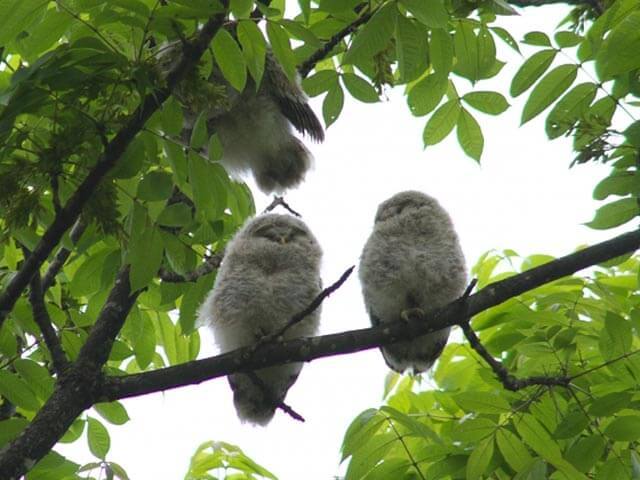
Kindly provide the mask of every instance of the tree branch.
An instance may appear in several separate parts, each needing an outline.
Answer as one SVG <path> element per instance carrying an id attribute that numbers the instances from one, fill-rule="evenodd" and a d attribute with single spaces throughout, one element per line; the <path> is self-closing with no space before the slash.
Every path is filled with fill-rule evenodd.
<path id="1" fill-rule="evenodd" d="M 34 320 L 41 332 L 45 343 L 50 353 L 55 372 L 60 376 L 66 369 L 69 365 L 69 361 L 65 354 L 46 308 L 40 275 L 36 273 L 30 283 L 30 293 L 29 298 L 32 308 Z"/>
<path id="2" fill-rule="evenodd" d="M 262 368 L 278 364 L 313 360 L 322 357 L 347 354 L 409 339 L 460 323 L 460 318 L 468 318 L 525 292 L 583 269 L 636 250 L 640 247 L 640 231 L 636 230 L 566 256 L 509 278 L 490 284 L 479 292 L 466 298 L 459 299 L 440 309 L 407 322 L 400 321 L 369 328 L 310 338 L 300 338 L 263 346 L 258 350 L 248 347 L 213 357 L 153 371 L 119 377 L 106 377 L 102 393 L 102 402 L 131 397 L 197 383 L 232 373 Z"/>
<path id="3" fill-rule="evenodd" d="M 160 279 L 166 282 L 171 283 L 196 282 L 199 278 L 208 274 L 220 267 L 224 252 L 220 252 L 206 258 L 205 262 L 200 265 L 194 270 L 183 275 L 171 271 L 164 268 L 160 268 L 159 275 Z"/>
<path id="4" fill-rule="evenodd" d="M 184 45 L 182 58 L 168 75 L 166 80 L 167 86 L 147 95 L 122 128 L 107 145 L 101 158 L 75 191 L 47 229 L 30 256 L 7 285 L 5 289 L 0 295 L 0 326 L 26 287 L 32 277 L 60 241 L 65 232 L 75 223 L 84 206 L 100 182 L 115 165 L 128 146 L 150 117 L 163 103 L 170 96 L 173 89 L 184 76 L 199 60 L 225 19 L 229 0 L 220 0 L 226 11 L 212 16 L 202 28 L 193 42 Z"/>
<path id="5" fill-rule="evenodd" d="M 21 477 L 49 452 L 80 414 L 96 402 L 102 391 L 102 367 L 108 358 L 112 343 L 118 333 L 137 297 L 137 293 L 131 294 L 128 278 L 129 268 L 125 266 L 118 274 L 114 285 L 106 301 L 86 342 L 81 349 L 77 360 L 62 373 L 57 382 L 53 393 L 32 421 L 18 437 L 0 451 L 0 479 L 16 479 Z"/>
<path id="6" fill-rule="evenodd" d="M 291 208 L 289 204 L 284 200 L 284 197 L 280 196 L 274 196 L 274 198 L 270 205 L 264 209 L 262 213 L 268 213 L 274 210 L 277 206 L 281 206 L 287 210 L 288 212 L 297 217 L 301 218 L 302 216 L 301 214 Z"/>
<path id="7" fill-rule="evenodd" d="M 66 262 L 72 251 L 62 246 L 58 251 L 50 265 L 42 280 L 42 291 L 45 292 L 53 285 L 55 278 Z M 71 229 L 69 236 L 72 244 L 76 244 L 86 229 L 86 224 L 79 219 L 78 219 Z"/>
<path id="8" fill-rule="evenodd" d="M 319 48 L 305 60 L 302 64 L 298 66 L 298 71 L 301 77 L 305 78 L 318 62 L 324 59 L 331 51 L 336 46 L 348 35 L 352 33 L 361 25 L 367 22 L 377 10 L 372 11 L 367 11 L 351 23 L 331 37 L 323 46 Z"/>

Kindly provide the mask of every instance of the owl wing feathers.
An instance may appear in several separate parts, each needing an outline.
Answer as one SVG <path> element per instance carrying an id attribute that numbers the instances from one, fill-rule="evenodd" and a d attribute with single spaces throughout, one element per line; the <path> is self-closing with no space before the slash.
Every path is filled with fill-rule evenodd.
<path id="1" fill-rule="evenodd" d="M 289 79 L 279 63 L 271 51 L 268 51 L 266 57 L 264 81 L 268 83 L 266 86 L 267 90 L 278 106 L 283 115 L 288 119 L 298 132 L 308 135 L 312 139 L 317 142 L 322 142 L 324 139 L 324 130 L 319 120 L 309 105 L 306 97 L 300 87 Z"/>

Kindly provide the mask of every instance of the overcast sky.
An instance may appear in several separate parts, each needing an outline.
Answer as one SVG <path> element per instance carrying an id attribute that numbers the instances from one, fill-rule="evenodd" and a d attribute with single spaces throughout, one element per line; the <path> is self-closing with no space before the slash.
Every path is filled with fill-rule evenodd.
<path id="1" fill-rule="evenodd" d="M 486 141 L 481 166 L 463 154 L 453 135 L 442 144 L 422 150 L 422 132 L 426 118 L 411 117 L 401 89 L 387 92 L 388 101 L 368 106 L 348 98 L 339 120 L 328 129 L 324 145 L 309 145 L 316 158 L 316 166 L 299 189 L 286 195 L 286 200 L 302 214 L 324 248 L 322 275 L 325 286 L 335 281 L 347 267 L 357 263 L 363 245 L 371 229 L 375 210 L 381 201 L 402 190 L 417 189 L 436 197 L 452 216 L 470 268 L 486 250 L 510 248 L 525 256 L 533 253 L 568 254 L 578 245 L 608 239 L 613 233 L 592 231 L 581 224 L 590 220 L 597 205 L 590 197 L 594 186 L 610 168 L 591 165 L 568 169 L 573 156 L 569 139 L 547 141 L 541 117 L 519 128 L 523 99 L 509 100 L 513 107 L 497 118 L 477 113 Z M 363 409 L 380 406 L 386 367 L 378 350 L 318 360 L 306 365 L 285 401 L 307 419 L 302 424 L 279 412 L 266 429 L 239 423 L 225 377 L 199 385 L 123 401 L 132 420 L 122 427 L 110 427 L 112 446 L 108 459 L 124 465 L 132 480 L 183 478 L 191 455 L 201 442 L 218 439 L 239 445 L 248 455 L 284 480 L 296 479 L 325 480 L 338 473 L 339 447 L 348 424 Z M 321 334 L 369 326 L 356 274 L 323 304 Z M 521 18 L 502 18 L 501 23 L 519 40 L 528 29 L 550 32 L 567 8 L 529 9 Z M 499 43 L 499 58 L 511 62 L 496 79 L 479 83 L 475 89 L 507 92 L 511 77 L 523 60 Z M 92 461 L 84 444 L 59 449 L 77 461 Z M 215 353 L 210 333 L 202 329 L 202 358 Z M 473 88 L 466 80 L 454 79 L 461 95 Z M 256 193 L 257 211 L 263 210 L 271 200 Z M 321 104 L 315 98 L 312 104 L 320 117 Z"/>

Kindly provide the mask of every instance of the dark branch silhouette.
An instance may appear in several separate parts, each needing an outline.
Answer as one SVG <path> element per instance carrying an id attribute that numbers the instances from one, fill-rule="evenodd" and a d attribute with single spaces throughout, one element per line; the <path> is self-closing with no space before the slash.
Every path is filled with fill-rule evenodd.
<path id="1" fill-rule="evenodd" d="M 56 254 L 45 274 L 42 279 L 42 289 L 44 293 L 52 286 L 55 281 L 55 278 L 62 268 L 71 254 L 73 252 L 65 247 L 61 247 Z M 79 219 L 78 219 L 71 229 L 69 235 L 72 244 L 76 244 L 86 229 L 86 224 Z"/>
<path id="2" fill-rule="evenodd" d="M 259 349 L 247 347 L 217 356 L 149 372 L 123 376 L 106 378 L 102 392 L 104 401 L 126 398 L 198 383 L 239 371 L 253 370 L 279 364 L 300 361 L 309 361 L 319 358 L 352 353 L 412 338 L 460 323 L 462 319 L 468 318 L 525 292 L 583 269 L 636 250 L 640 247 L 640 231 L 633 231 L 579 251 L 509 278 L 490 284 L 479 292 L 466 298 L 459 299 L 444 307 L 422 317 L 416 316 L 409 322 L 400 321 L 375 327 L 310 338 L 302 338 L 264 345 Z"/>

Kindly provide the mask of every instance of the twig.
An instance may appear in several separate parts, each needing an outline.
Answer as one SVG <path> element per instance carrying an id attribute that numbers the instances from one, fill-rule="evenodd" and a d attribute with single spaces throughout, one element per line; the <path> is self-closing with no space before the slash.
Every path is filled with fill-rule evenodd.
<path id="1" fill-rule="evenodd" d="M 159 269 L 159 278 L 165 282 L 171 283 L 196 282 L 201 277 L 206 275 L 214 271 L 220 266 L 224 253 L 225 252 L 220 252 L 206 258 L 204 263 L 203 263 L 194 270 L 183 275 L 171 271 L 164 268 Z"/>
<path id="2" fill-rule="evenodd" d="M 284 333 L 316 310 L 326 298 L 342 286 L 354 270 L 355 266 L 351 266 L 345 271 L 337 281 L 325 289 L 303 310 L 295 315 L 279 330 L 263 337 L 255 344 L 251 347 L 254 352 L 266 344 L 271 343 L 275 340 L 281 340 Z"/>
<path id="3" fill-rule="evenodd" d="M 298 71 L 301 77 L 305 78 L 318 62 L 324 59 L 338 43 L 344 39 L 348 35 L 352 33 L 361 25 L 367 22 L 378 9 L 366 12 L 344 28 L 332 36 L 323 46 L 319 48 L 312 54 L 298 67 Z"/>
<path id="4" fill-rule="evenodd" d="M 565 376 L 532 376 L 521 379 L 519 379 L 510 374 L 508 370 L 488 352 L 470 326 L 467 320 L 458 323 L 472 348 L 487 362 L 505 388 L 512 391 L 516 391 L 529 386 L 535 385 L 568 387 L 572 378 Z"/>
<path id="5" fill-rule="evenodd" d="M 392 421 L 390 417 L 385 415 L 387 421 L 391 427 L 400 443 L 402 444 L 403 448 L 415 470 L 416 470 L 421 480 L 426 480 L 416 461 L 410 451 L 404 440 L 402 435 L 398 431 Z"/>
<path id="6" fill-rule="evenodd" d="M 72 252 L 68 249 L 62 246 L 58 251 L 42 279 L 42 291 L 45 292 L 53 285 L 55 278 L 65 263 Z M 78 219 L 72 228 L 69 235 L 72 244 L 76 244 L 86 229 L 86 224 L 79 219 Z"/>
<path id="7" fill-rule="evenodd" d="M 296 420 L 301 422 L 305 422 L 305 419 L 288 405 L 282 401 L 277 400 L 275 396 L 269 388 L 257 375 L 254 371 L 247 371 L 249 372 L 244 372 L 255 385 L 259 387 L 262 391 L 267 400 L 275 406 Z"/>
<path id="8" fill-rule="evenodd" d="M 267 213 L 273 211 L 277 206 L 281 206 L 292 214 L 297 217 L 302 217 L 302 215 L 296 211 L 292 209 L 282 196 L 274 196 L 274 198 L 270 205 L 267 207 L 265 209 L 262 213 Z"/>
<path id="9" fill-rule="evenodd" d="M 69 366 L 69 361 L 65 354 L 46 308 L 44 300 L 43 291 L 40 275 L 36 273 L 30 283 L 30 293 L 29 298 L 32 308 L 34 320 L 40 329 L 45 343 L 50 353 L 55 372 L 60 376 Z"/>

